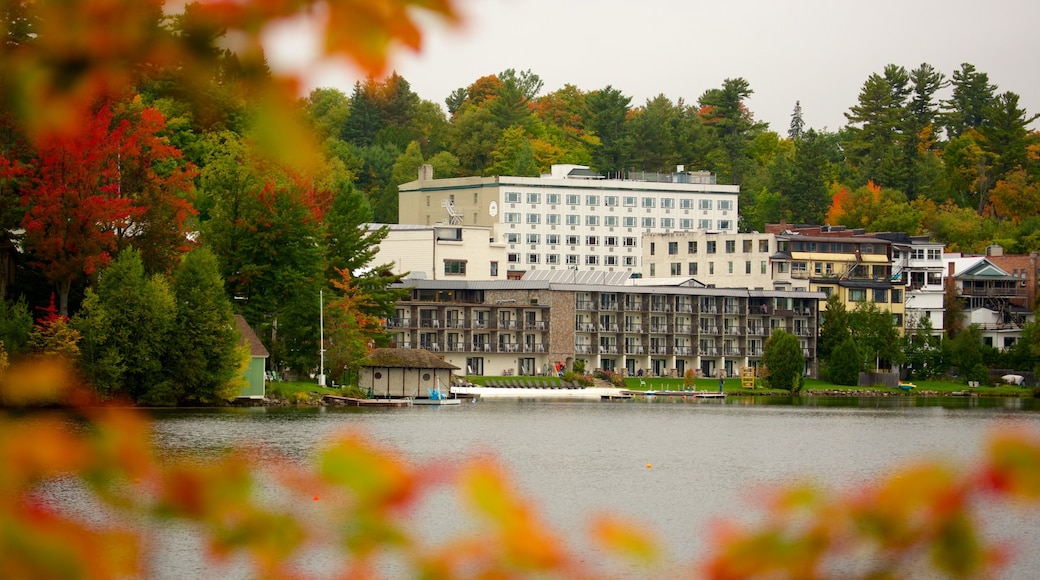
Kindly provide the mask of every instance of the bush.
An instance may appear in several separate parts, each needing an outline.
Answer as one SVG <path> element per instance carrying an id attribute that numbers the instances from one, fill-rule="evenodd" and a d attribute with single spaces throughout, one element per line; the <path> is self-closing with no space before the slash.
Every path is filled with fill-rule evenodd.
<path id="1" fill-rule="evenodd" d="M 859 374 L 862 369 L 862 357 L 854 340 L 850 337 L 836 347 L 833 351 L 828 362 L 828 379 L 835 384 L 849 386 L 854 386 L 858 384 Z"/>
<path id="2" fill-rule="evenodd" d="M 595 371 L 593 377 L 604 380 L 617 387 L 624 387 L 625 383 L 620 374 L 613 371 L 605 370 Z"/>
<path id="3" fill-rule="evenodd" d="M 798 338 L 780 329 L 771 334 L 765 345 L 762 362 L 770 370 L 766 383 L 770 388 L 796 391 L 800 385 L 798 379 L 802 374 L 804 367 L 804 359 Z"/>

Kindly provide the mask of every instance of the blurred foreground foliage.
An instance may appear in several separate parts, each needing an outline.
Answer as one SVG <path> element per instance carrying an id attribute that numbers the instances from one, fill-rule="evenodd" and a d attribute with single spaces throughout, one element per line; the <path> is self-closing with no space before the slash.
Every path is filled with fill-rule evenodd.
<path id="1" fill-rule="evenodd" d="M 213 576 L 228 562 L 248 566 L 256 578 L 304 578 L 307 555 L 330 549 L 343 559 L 328 577 L 363 578 L 386 576 L 381 564 L 389 556 L 404 566 L 392 574 L 420 578 L 607 577 L 600 564 L 622 563 L 649 576 L 725 578 L 886 578 L 919 577 L 978 578 L 996 576 L 1009 559 L 1009 549 L 985 535 L 978 510 L 982 506 L 1036 504 L 1040 496 L 1040 436 L 1035 432 L 1009 428 L 993 435 L 983 456 L 971 467 L 931 463 L 911 465 L 846 493 L 800 484 L 784 487 L 769 495 L 764 517 L 754 524 L 720 521 L 710 528 L 710 551 L 702 561 L 679 563 L 669 560 L 659 539 L 648 528 L 612 515 L 595 516 L 587 533 L 605 558 L 590 560 L 539 516 L 537 508 L 519 495 L 502 466 L 492 457 L 473 457 L 413 465 L 396 452 L 350 431 L 328 441 L 306 466 L 260 449 L 236 448 L 205 460 L 157 456 L 146 416 L 129 408 L 97 406 L 56 359 L 13 363 L 0 379 L 0 402 L 6 409 L 0 427 L 0 578 L 149 578 L 150 541 L 168 527 L 187 524 L 204 545 Z M 419 506 L 446 488 L 454 490 L 472 522 L 460 536 L 438 541 L 423 539 L 411 517 Z M 53 505 L 41 492 L 43 485 L 77 481 L 104 514 L 84 518 L 80 506 Z M 61 411 L 28 410 L 24 407 L 53 406 Z"/>

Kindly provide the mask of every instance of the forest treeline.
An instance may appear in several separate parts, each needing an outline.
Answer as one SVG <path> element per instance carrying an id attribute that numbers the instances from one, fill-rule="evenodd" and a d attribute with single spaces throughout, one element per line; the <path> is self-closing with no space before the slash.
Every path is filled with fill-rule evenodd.
<path id="1" fill-rule="evenodd" d="M 102 348 L 119 327 L 111 318 L 128 293 L 101 294 L 98 279 L 128 249 L 136 250 L 121 267 L 127 289 L 161 276 L 154 292 L 136 295 L 146 313 L 168 303 L 167 319 L 178 317 L 171 289 L 186 253 L 204 247 L 216 260 L 197 260 L 195 268 L 213 268 L 231 306 L 216 311 L 242 313 L 271 350 L 273 368 L 306 371 L 317 367 L 319 296 L 325 291 L 344 323 L 330 367 L 339 372 L 381 336 L 377 319 L 390 313 L 397 294 L 386 287 L 395 277 L 370 260 L 383 231 L 368 232 L 362 224 L 397 222 L 398 185 L 415 179 L 420 165 L 429 163 L 438 177 L 481 175 L 536 176 L 558 163 L 584 164 L 606 175 L 624 171 L 671 172 L 678 166 L 715 173 L 719 182 L 741 185 L 740 227 L 747 232 L 781 220 L 929 234 L 954 250 L 979 251 L 993 241 L 1016 253 L 1040 250 L 1040 145 L 1016 94 L 1000 90 L 969 63 L 947 74 L 925 64 L 911 70 L 893 64 L 868 77 L 847 112 L 848 124 L 834 133 L 805 127 L 799 103 L 793 103 L 790 126 L 779 131 L 757 121 L 746 103 L 754 90 L 745 78 L 731 78 L 689 103 L 660 95 L 640 105 L 612 86 L 587 91 L 572 85 L 547 93 L 535 71 L 510 69 L 473 80 L 440 103 L 420 98 L 400 74 L 358 82 L 349 94 L 329 87 L 281 101 L 270 91 L 293 86 L 273 81 L 261 51 L 221 49 L 225 29 L 212 27 L 214 7 L 190 3 L 180 15 L 163 13 L 160 2 L 129 3 L 120 16 L 143 33 L 114 38 L 149 50 L 176 47 L 129 64 L 113 54 L 110 22 L 90 12 L 77 17 L 97 38 L 86 35 L 69 67 L 54 67 L 70 57 L 62 25 L 23 1 L 6 4 L 1 15 L 6 39 L 0 63 L 0 175 L 0 297 L 5 301 L 0 336 L 11 354 L 30 347 L 25 323 L 42 315 L 54 294 L 56 316 L 69 318 L 97 363 L 112 362 L 94 373 L 115 386 L 121 359 Z M 245 29 L 250 15 L 233 12 Z"/>
<path id="2" fill-rule="evenodd" d="M 799 102 L 792 103 L 790 126 L 776 129 L 758 121 L 746 104 L 754 89 L 744 78 L 727 79 L 722 86 L 704 91 L 694 104 L 660 95 L 639 104 L 612 86 L 586 91 L 572 85 L 542 94 L 543 83 L 535 72 L 510 70 L 477 79 L 445 98 L 447 116 L 438 104 L 420 99 L 400 75 L 357 83 L 350 95 L 329 88 L 313 91 L 303 103 L 331 153 L 339 156 L 370 200 L 378 222 L 397 222 L 397 184 L 415 179 L 415 167 L 424 162 L 434 166 L 435 176 L 504 175 L 537 176 L 556 163 L 578 163 L 610 176 L 624 171 L 671 172 L 678 166 L 715 173 L 719 182 L 741 185 L 741 228 L 747 232 L 777 222 L 843 225 L 871 230 L 928 234 L 948 244 L 951 250 L 980 251 L 990 242 L 1002 243 L 1011 253 L 1040 250 L 1040 141 L 1030 125 L 1038 116 L 1022 109 L 1017 93 L 1000 90 L 985 73 L 967 62 L 947 74 L 926 63 L 912 69 L 891 63 L 864 80 L 857 102 L 848 104 L 847 124 L 834 132 L 806 127 Z"/>

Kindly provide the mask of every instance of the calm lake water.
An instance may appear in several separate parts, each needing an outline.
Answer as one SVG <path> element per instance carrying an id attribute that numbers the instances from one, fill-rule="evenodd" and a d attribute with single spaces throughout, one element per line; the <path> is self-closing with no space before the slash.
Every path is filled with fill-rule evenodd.
<path id="1" fill-rule="evenodd" d="M 451 407 L 420 407 L 393 409 L 296 409 L 268 408 L 156 411 L 156 441 L 162 451 L 208 455 L 235 443 L 258 444 L 289 457 L 305 460 L 320 443 L 344 428 L 358 429 L 418 461 L 447 460 L 490 450 L 507 465 L 524 495 L 535 500 L 548 523 L 573 541 L 581 553 L 597 556 L 577 538 L 585 537 L 589 515 L 603 510 L 631 517 L 656 529 L 675 562 L 692 562 L 710 546 L 709 523 L 717 517 L 747 517 L 751 501 L 764 490 L 805 477 L 846 488 L 876 478 L 897 464 L 924 457 L 941 457 L 967 464 L 977 458 L 988 431 L 1008 422 L 1022 422 L 1040 430 L 1040 407 L 1034 399 L 919 399 L 910 397 L 822 399 L 750 398 L 731 397 L 728 401 L 483 401 Z M 169 538 L 166 551 L 154 565 L 154 576 L 169 578 L 196 577 L 203 572 L 202 557 L 187 535 Z M 425 504 L 415 515 L 419 530 L 433 538 L 448 539 L 468 522 L 452 499 Z M 999 513 L 993 519 L 992 532 L 1035 547 L 1040 539 L 1040 516 L 1032 512 L 1025 514 Z M 1030 578 L 1040 569 L 1040 557 L 1022 552 L 1005 578 Z M 329 564 L 319 556 L 310 564 L 319 570 Z"/>

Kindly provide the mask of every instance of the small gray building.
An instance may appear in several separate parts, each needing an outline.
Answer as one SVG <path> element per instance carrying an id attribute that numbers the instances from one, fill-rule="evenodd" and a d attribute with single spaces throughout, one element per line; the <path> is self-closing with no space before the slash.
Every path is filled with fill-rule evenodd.
<path id="1" fill-rule="evenodd" d="M 429 396 L 429 391 L 439 387 L 446 395 L 452 381 L 454 371 L 460 369 L 425 350 L 414 349 L 380 348 L 374 350 L 360 363 L 359 378 L 359 386 L 371 392 L 374 397 L 412 397 L 423 398 Z"/>

